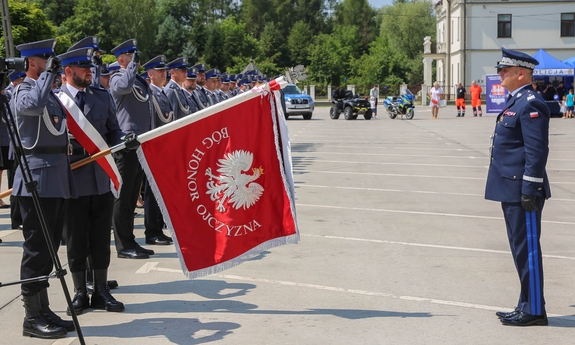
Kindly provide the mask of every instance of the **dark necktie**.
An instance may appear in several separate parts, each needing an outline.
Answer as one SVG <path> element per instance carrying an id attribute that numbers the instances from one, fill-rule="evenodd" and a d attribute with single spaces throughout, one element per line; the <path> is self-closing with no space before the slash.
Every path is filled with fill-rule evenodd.
<path id="1" fill-rule="evenodd" d="M 512 94 L 510 93 L 507 95 L 506 102 L 510 102 L 508 101 L 512 98 Z"/>
<path id="2" fill-rule="evenodd" d="M 80 109 L 82 111 L 83 111 L 85 103 L 84 98 L 85 100 L 85 92 L 83 91 L 78 91 L 78 92 L 76 95 L 76 103 Z"/>

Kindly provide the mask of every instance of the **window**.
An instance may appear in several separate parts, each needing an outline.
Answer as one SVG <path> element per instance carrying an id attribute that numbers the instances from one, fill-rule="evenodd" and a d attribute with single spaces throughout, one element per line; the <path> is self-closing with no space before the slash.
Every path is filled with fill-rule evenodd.
<path id="1" fill-rule="evenodd" d="M 510 14 L 499 14 L 498 17 L 498 38 L 512 38 L 511 31 L 512 33 L 511 24 L 512 15 Z"/>
<path id="2" fill-rule="evenodd" d="M 575 37 L 575 13 L 562 13 L 561 16 L 561 37 Z"/>

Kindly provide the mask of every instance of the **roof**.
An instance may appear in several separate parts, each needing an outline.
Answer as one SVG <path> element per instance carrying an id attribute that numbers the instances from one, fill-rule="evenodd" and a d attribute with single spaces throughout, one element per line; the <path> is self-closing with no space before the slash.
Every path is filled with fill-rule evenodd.
<path id="1" fill-rule="evenodd" d="M 545 51 L 544 49 L 541 49 L 532 56 L 539 62 L 539 65 L 535 66 L 534 75 L 559 75 L 574 76 L 574 70 L 573 66 L 567 64 L 557 59 Z"/>

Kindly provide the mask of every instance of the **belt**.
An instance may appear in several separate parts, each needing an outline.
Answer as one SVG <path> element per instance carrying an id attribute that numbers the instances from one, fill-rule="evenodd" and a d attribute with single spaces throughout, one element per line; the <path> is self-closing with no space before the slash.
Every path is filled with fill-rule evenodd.
<path id="1" fill-rule="evenodd" d="M 73 148 L 72 151 L 72 155 L 89 155 L 89 153 L 84 150 L 86 149 L 82 148 Z"/>
<path id="2" fill-rule="evenodd" d="M 35 147 L 31 149 L 24 149 L 24 153 L 27 154 L 67 154 L 68 150 L 67 146 L 46 146 L 44 147 Z"/>

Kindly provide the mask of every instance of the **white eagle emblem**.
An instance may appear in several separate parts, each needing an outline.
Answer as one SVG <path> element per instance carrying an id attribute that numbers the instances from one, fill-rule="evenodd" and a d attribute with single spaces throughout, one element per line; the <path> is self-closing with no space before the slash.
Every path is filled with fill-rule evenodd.
<path id="1" fill-rule="evenodd" d="M 253 153 L 242 150 L 238 150 L 231 153 L 225 154 L 224 158 L 219 160 L 217 164 L 219 168 L 217 172 L 221 173 L 218 177 L 213 174 L 211 168 L 206 168 L 205 175 L 210 178 L 206 185 L 208 189 L 206 194 L 209 194 L 212 201 L 218 201 L 217 210 L 221 212 L 227 211 L 224 205 L 227 200 L 234 209 L 247 209 L 256 203 L 264 192 L 264 188 L 259 184 L 255 182 L 263 173 L 263 167 L 252 168 L 253 175 L 245 174 L 241 172 L 247 171 L 251 168 L 253 160 Z"/>

